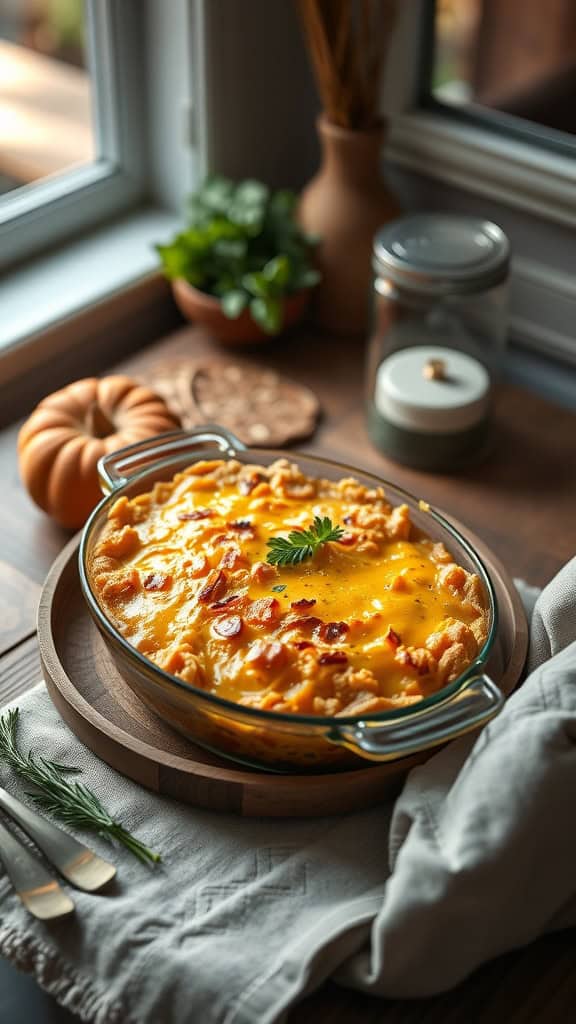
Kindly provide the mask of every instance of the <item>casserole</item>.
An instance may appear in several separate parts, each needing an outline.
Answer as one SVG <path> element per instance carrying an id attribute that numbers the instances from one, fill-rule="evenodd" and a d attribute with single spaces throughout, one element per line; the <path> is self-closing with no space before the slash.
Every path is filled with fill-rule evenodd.
<path id="1" fill-rule="evenodd" d="M 214 460 L 207 465 L 244 466 L 259 465 L 267 468 L 286 453 L 263 450 L 248 451 L 234 437 L 217 427 L 161 436 L 101 459 L 100 471 L 103 488 L 108 494 L 85 524 L 80 550 L 80 575 L 83 592 L 91 612 L 124 679 L 161 718 L 193 740 L 221 754 L 258 767 L 265 766 L 279 771 L 328 770 L 362 764 L 365 760 L 389 760 L 432 747 L 487 720 L 500 709 L 504 697 L 483 670 L 492 647 L 497 627 L 496 599 L 488 573 L 469 543 L 442 515 L 405 492 L 370 475 L 318 457 L 293 455 L 303 473 L 311 478 L 337 482 L 350 475 L 373 494 L 382 486 L 395 511 L 408 507 L 413 525 L 436 545 L 445 544 L 455 562 L 478 579 L 486 612 L 486 625 L 481 646 L 457 678 L 417 701 L 361 714 L 348 713 L 346 708 L 337 714 L 294 714 L 258 706 L 247 706 L 221 696 L 167 670 L 131 645 L 98 593 L 93 565 L 107 535 L 110 510 L 121 508 L 137 496 L 141 504 L 151 490 L 163 493 L 162 484 L 193 463 L 188 473 L 203 472 L 200 460 Z"/>

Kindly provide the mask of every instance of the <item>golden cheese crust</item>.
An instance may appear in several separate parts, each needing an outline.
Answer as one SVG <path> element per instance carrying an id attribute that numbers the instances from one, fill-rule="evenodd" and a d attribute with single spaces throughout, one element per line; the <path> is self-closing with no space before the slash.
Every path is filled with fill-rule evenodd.
<path id="1" fill-rule="evenodd" d="M 144 495 L 116 500 L 95 548 L 89 568 L 90 582 L 102 610 L 128 642 L 162 669 L 204 690 L 242 705 L 277 712 L 325 716 L 366 715 L 417 702 L 457 678 L 478 654 L 488 636 L 489 603 L 479 578 L 455 563 L 447 549 L 413 526 L 407 505 L 391 506 L 381 488 L 369 489 L 350 477 L 336 482 L 308 477 L 294 463 L 281 459 L 266 467 L 219 460 L 197 462 Z M 268 539 L 310 526 L 315 516 L 327 516 L 345 530 L 339 541 L 327 543 L 301 565 L 273 566 L 266 561 Z"/>

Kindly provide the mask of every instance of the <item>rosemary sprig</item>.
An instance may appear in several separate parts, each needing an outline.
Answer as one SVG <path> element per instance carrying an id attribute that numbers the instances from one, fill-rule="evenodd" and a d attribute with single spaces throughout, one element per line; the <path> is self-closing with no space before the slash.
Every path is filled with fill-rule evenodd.
<path id="1" fill-rule="evenodd" d="M 288 537 L 271 537 L 267 542 L 269 550 L 267 558 L 268 563 L 281 566 L 298 564 L 314 556 L 319 547 L 327 542 L 339 540 L 345 532 L 341 527 L 333 525 L 329 517 L 323 517 L 315 516 L 313 523 L 308 530 L 295 530 L 289 533 Z"/>
<path id="2" fill-rule="evenodd" d="M 80 774 L 82 769 L 65 765 L 36 756 L 30 751 L 27 756 L 23 755 L 18 746 L 17 737 L 20 710 L 16 707 L 0 717 L 0 758 L 20 776 L 35 787 L 38 791 L 27 793 L 39 807 L 50 812 L 72 827 L 89 830 L 109 839 L 115 839 L 146 864 L 161 861 L 160 855 L 152 851 L 137 839 L 109 814 L 92 791 L 82 783 L 68 781 L 65 774 Z"/>

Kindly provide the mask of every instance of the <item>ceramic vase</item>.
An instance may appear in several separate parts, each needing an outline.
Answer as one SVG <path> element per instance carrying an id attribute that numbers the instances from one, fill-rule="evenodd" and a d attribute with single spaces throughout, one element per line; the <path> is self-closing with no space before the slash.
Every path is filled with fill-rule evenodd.
<path id="1" fill-rule="evenodd" d="M 373 239 L 378 228 L 401 213 L 399 205 L 382 180 L 380 168 L 384 126 L 368 131 L 345 129 L 331 123 L 322 115 L 317 123 L 322 156 L 320 169 L 301 194 L 298 207 L 298 220 L 306 231 L 320 238 L 317 254 L 317 263 L 323 279 L 315 291 L 310 317 L 318 326 L 337 333 L 361 333 L 367 329 L 370 314 L 372 273 L 371 258 Z"/>

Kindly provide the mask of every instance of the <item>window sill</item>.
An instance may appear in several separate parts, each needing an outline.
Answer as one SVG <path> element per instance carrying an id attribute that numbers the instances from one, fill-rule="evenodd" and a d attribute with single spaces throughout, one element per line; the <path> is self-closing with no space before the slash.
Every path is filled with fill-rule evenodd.
<path id="1" fill-rule="evenodd" d="M 512 384 L 537 394 L 558 405 L 568 409 L 576 410 L 576 368 L 564 365 L 543 355 L 530 352 L 518 347 L 513 334 L 510 340 L 509 349 L 504 368 L 504 377 Z"/>
<path id="2" fill-rule="evenodd" d="M 39 369 L 49 363 L 56 364 L 66 373 L 66 365 L 85 365 L 85 372 L 92 372 L 95 348 L 101 349 L 101 365 L 115 363 L 122 357 L 127 335 L 152 301 L 165 303 L 168 296 L 166 283 L 159 273 L 154 243 L 165 240 L 181 225 L 181 218 L 165 210 L 150 207 L 143 209 L 42 258 L 22 266 L 0 281 L 0 394 L 2 398 L 2 413 L 11 418 L 18 414 L 18 398 L 10 414 L 3 395 L 15 391 L 30 392 L 30 387 L 19 388 L 23 379 L 37 378 Z M 506 373 L 509 380 L 545 396 L 569 408 L 576 408 L 576 370 L 544 355 L 525 351 L 529 339 L 523 335 L 521 318 L 511 317 L 511 343 Z M 543 298 L 535 289 L 536 281 L 527 262 L 521 260 L 519 269 L 539 303 Z M 566 359 L 567 352 L 559 345 L 556 356 Z M 548 280 L 539 283 L 550 287 Z M 83 375 L 76 369 L 72 375 Z"/>
<path id="3" fill-rule="evenodd" d="M 424 111 L 398 113 L 390 118 L 386 158 L 395 164 L 471 191 L 512 207 L 567 226 L 576 224 L 576 209 L 574 203 L 576 172 L 573 158 L 533 145 L 448 117 Z"/>
<path id="4" fill-rule="evenodd" d="M 0 281 L 0 378 L 3 384 L 34 366 L 82 342 L 81 315 L 125 294 L 127 289 L 138 288 L 159 278 L 158 259 L 153 247 L 154 243 L 165 240 L 179 227 L 180 219 L 169 211 L 151 207 L 140 210 L 49 254 L 20 266 Z"/>

